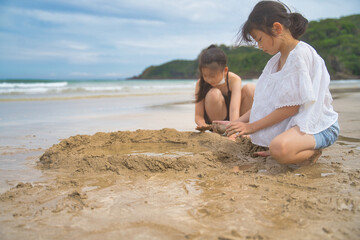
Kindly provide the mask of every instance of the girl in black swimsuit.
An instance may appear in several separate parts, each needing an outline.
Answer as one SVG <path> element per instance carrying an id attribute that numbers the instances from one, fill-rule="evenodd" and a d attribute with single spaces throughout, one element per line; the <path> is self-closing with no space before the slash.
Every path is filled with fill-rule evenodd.
<path id="1" fill-rule="evenodd" d="M 255 86 L 248 84 L 241 89 L 241 78 L 237 75 L 228 71 L 227 62 L 227 58 L 224 52 L 219 48 L 214 45 L 211 45 L 200 54 L 199 61 L 199 68 L 200 78 L 197 83 L 195 93 L 196 97 L 195 104 L 195 121 L 199 129 L 206 127 L 214 121 L 234 121 L 251 108 Z"/>

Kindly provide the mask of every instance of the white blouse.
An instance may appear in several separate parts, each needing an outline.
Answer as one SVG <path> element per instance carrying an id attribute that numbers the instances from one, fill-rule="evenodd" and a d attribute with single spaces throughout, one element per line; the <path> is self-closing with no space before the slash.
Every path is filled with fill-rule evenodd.
<path id="1" fill-rule="evenodd" d="M 323 60 L 311 46 L 304 42 L 300 41 L 290 53 L 282 69 L 277 72 L 280 56 L 280 52 L 275 55 L 269 60 L 262 73 L 256 85 L 254 100 L 250 117 L 250 123 L 254 122 L 263 118 L 275 110 L 282 107 L 300 105 L 299 112 L 295 115 L 267 128 L 258 131 L 251 135 L 251 139 L 254 144 L 262 146 L 268 146 L 273 138 L 294 126 L 299 126 L 301 132 L 312 134 L 318 133 L 328 128 L 337 121 L 338 115 L 333 109 L 331 104 L 332 98 L 329 89 L 330 77 Z"/>

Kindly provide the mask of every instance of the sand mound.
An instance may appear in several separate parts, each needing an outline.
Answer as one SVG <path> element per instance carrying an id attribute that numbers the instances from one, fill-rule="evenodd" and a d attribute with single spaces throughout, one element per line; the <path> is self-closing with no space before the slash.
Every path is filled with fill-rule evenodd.
<path id="1" fill-rule="evenodd" d="M 92 172 L 111 171 L 118 174 L 123 170 L 158 172 L 169 170 L 179 171 L 195 169 L 214 168 L 224 165 L 230 165 L 235 162 L 245 163 L 251 161 L 251 154 L 259 149 L 248 140 L 244 139 L 240 139 L 236 142 L 231 141 L 226 138 L 219 135 L 210 133 L 180 132 L 173 129 L 164 129 L 160 130 L 138 130 L 134 132 L 126 131 L 122 131 L 111 133 L 98 133 L 92 136 L 84 135 L 80 135 L 68 138 L 53 146 L 44 153 L 40 159 L 39 166 L 44 169 L 64 169 L 77 172 Z"/>

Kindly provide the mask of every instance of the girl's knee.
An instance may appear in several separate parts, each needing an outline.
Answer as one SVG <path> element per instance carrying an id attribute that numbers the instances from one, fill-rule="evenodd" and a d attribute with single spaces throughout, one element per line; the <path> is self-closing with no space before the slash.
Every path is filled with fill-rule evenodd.
<path id="1" fill-rule="evenodd" d="M 205 102 L 208 103 L 218 103 L 222 101 L 220 100 L 224 98 L 220 90 L 216 88 L 211 88 L 213 89 L 210 89 L 205 98 Z"/>
<path id="2" fill-rule="evenodd" d="M 272 140 L 269 146 L 270 154 L 277 162 L 281 164 L 285 164 L 288 163 L 289 159 L 290 153 L 287 146 L 286 141 L 282 140 L 284 139 L 274 138 L 276 139 Z"/>
<path id="3" fill-rule="evenodd" d="M 207 115 L 211 121 L 218 120 L 223 120 L 226 118 L 227 114 L 227 110 L 225 100 L 220 90 L 216 88 L 211 88 L 213 89 L 210 89 L 205 98 L 205 111 Z"/>
<path id="4" fill-rule="evenodd" d="M 247 83 L 249 84 L 244 85 L 241 90 L 242 96 L 245 97 L 253 97 L 254 95 L 255 89 L 255 85 L 251 83 Z"/>

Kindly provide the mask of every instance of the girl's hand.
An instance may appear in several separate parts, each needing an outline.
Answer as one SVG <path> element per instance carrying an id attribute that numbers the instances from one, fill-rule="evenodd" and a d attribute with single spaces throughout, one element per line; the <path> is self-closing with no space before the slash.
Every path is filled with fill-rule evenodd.
<path id="1" fill-rule="evenodd" d="M 236 134 L 237 136 L 250 134 L 255 132 L 251 124 L 242 122 L 229 122 L 231 123 L 227 125 L 225 133 L 228 135 L 226 136 L 232 136 L 230 135 Z"/>
<path id="2" fill-rule="evenodd" d="M 225 133 L 226 127 L 230 122 L 228 121 L 213 121 L 212 124 L 213 130 L 214 132 L 219 134 L 222 135 Z"/>
<path id="3" fill-rule="evenodd" d="M 200 125 L 199 124 L 196 128 L 196 130 L 203 132 L 203 131 L 210 130 L 212 129 L 212 125 L 204 124 Z"/>

